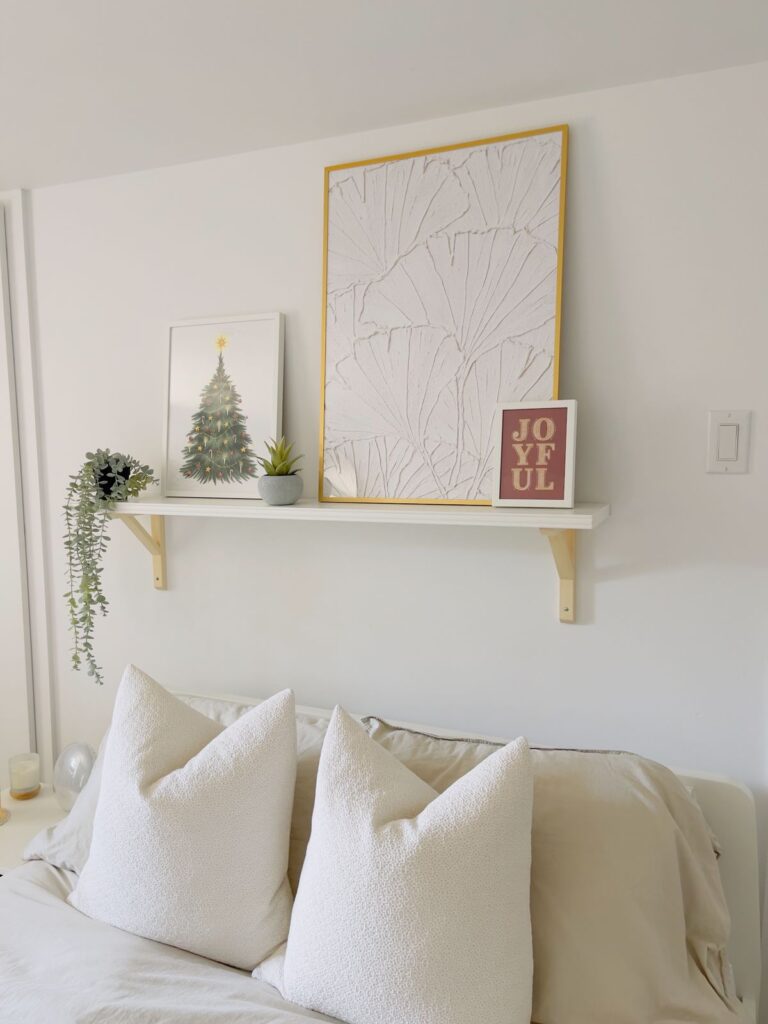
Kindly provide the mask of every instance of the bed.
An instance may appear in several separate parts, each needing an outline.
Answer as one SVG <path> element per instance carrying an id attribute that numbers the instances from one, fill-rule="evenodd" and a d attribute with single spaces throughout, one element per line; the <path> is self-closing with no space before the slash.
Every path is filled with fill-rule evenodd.
<path id="1" fill-rule="evenodd" d="M 23 865 L 0 879 L 0 1023 L 5 1024 L 232 1024 L 287 1024 L 332 1019 L 286 1002 L 272 986 L 254 979 L 248 973 L 113 928 L 84 916 L 65 901 L 77 880 L 74 874 L 38 860 Z M 732 923 L 729 949 L 743 1021 L 755 1023 L 760 980 L 757 843 L 753 797 L 745 785 L 722 778 L 688 771 L 676 772 L 692 791 L 720 845 L 719 869 Z M 452 734 L 439 729 L 429 729 L 431 736 L 450 738 Z M 242 707 L 259 702 L 238 697 L 230 699 Z M 326 716 L 327 711 L 302 709 L 315 716 Z M 407 729 L 424 728 L 397 722 Z M 203 703 L 207 698 L 188 698 Z"/>

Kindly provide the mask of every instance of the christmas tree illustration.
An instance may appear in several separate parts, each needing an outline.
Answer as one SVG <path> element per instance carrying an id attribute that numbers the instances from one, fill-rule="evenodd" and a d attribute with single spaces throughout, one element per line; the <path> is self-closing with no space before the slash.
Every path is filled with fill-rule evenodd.
<path id="1" fill-rule="evenodd" d="M 215 342 L 219 352 L 217 367 L 211 379 L 202 391 L 200 407 L 192 419 L 192 428 L 187 436 L 188 442 L 182 452 L 184 461 L 181 470 L 182 476 L 205 483 L 239 483 L 258 475 L 251 439 L 246 429 L 246 417 L 241 410 L 241 398 L 225 369 L 223 354 L 229 340 L 221 335 Z"/>

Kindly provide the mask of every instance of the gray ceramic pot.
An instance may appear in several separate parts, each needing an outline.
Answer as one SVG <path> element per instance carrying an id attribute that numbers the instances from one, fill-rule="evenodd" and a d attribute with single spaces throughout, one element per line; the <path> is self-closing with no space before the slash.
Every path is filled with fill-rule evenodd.
<path id="1" fill-rule="evenodd" d="M 262 475 L 258 481 L 258 489 L 263 500 L 274 506 L 294 504 L 301 496 L 303 488 L 303 482 L 299 474 L 288 474 L 290 475 L 276 476 Z"/>

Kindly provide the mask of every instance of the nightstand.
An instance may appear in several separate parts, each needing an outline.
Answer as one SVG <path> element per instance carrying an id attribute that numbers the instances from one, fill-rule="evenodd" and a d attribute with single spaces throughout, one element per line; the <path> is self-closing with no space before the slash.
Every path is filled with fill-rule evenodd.
<path id="1" fill-rule="evenodd" d="M 58 803 L 50 786 L 44 785 L 37 797 L 30 800 L 20 801 L 12 799 L 8 790 L 2 790 L 2 807 L 10 812 L 11 816 L 7 822 L 0 826 L 0 876 L 23 863 L 22 852 L 27 844 L 39 831 L 60 821 L 65 815 Z"/>

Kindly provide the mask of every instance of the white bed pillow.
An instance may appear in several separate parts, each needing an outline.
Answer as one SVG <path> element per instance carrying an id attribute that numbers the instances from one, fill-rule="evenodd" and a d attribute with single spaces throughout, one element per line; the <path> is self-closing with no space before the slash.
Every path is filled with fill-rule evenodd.
<path id="1" fill-rule="evenodd" d="M 241 968 L 251 969 L 286 938 L 291 910 L 291 896 L 286 873 L 296 766 L 296 737 L 293 694 L 286 690 L 257 706 L 226 728 L 182 703 L 132 665 L 122 677 L 104 755 L 101 788 L 94 821 L 90 855 L 69 902 L 85 914 L 125 930 Z"/>
<path id="2" fill-rule="evenodd" d="M 354 1024 L 530 1024 L 532 959 L 529 901 L 532 797 L 532 774 L 527 743 L 522 738 L 504 747 L 440 795 L 369 737 L 349 715 L 337 707 L 328 729 L 320 758 L 311 836 L 294 907 L 282 974 L 283 995 L 290 1000 Z"/>
<path id="3" fill-rule="evenodd" d="M 80 874 L 88 858 L 92 838 L 93 824 L 100 791 L 106 735 L 100 744 L 98 754 L 85 785 L 78 795 L 69 813 L 57 823 L 40 831 L 26 845 L 22 855 L 25 860 L 43 860 L 55 867 L 62 868 Z"/>

